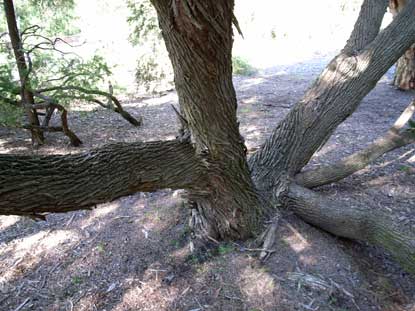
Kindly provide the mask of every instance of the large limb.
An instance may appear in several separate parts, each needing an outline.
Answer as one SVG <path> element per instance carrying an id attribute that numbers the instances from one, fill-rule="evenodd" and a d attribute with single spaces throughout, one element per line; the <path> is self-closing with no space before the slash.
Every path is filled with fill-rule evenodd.
<path id="1" fill-rule="evenodd" d="M 400 15 L 396 17 L 390 25 L 375 37 L 374 32 L 355 48 L 365 47 L 356 51 L 350 42 L 343 52 L 338 55 L 327 67 L 301 100 L 295 106 L 286 117 L 275 129 L 259 151 L 250 158 L 254 179 L 261 188 L 267 191 L 271 191 L 275 188 L 280 188 L 280 191 L 274 191 L 277 195 L 283 192 L 288 179 L 294 177 L 305 165 L 316 151 L 331 135 L 337 127 L 356 110 L 364 96 L 368 94 L 374 87 L 376 83 L 415 39 L 415 21 L 413 17 L 415 13 L 415 1 L 410 1 Z M 378 10 L 377 20 L 381 20 L 387 4 L 383 1 L 365 0 L 363 7 L 373 4 L 383 7 Z M 367 16 L 361 14 L 356 24 L 358 28 L 363 27 L 372 28 L 380 24 L 366 21 Z"/>
<path id="2" fill-rule="evenodd" d="M 296 175 L 295 178 L 296 183 L 307 188 L 312 188 L 338 181 L 352 174 L 357 171 L 362 169 L 386 153 L 409 144 L 415 143 L 415 131 L 412 129 L 408 129 L 401 132 L 401 130 L 409 120 L 415 111 L 415 101 L 413 101 L 405 110 L 386 134 L 378 138 L 372 143 L 364 149 L 345 158 L 333 164 L 320 167 L 316 169 L 307 170 Z"/>
<path id="3" fill-rule="evenodd" d="M 379 246 L 387 250 L 407 271 L 415 274 L 415 237 L 401 231 L 396 224 L 395 225 L 389 217 L 379 212 L 350 206 L 350 201 L 347 207 L 337 201 L 332 201 L 313 191 L 295 184 L 290 184 L 288 194 L 288 205 L 292 211 L 307 222 L 338 236 L 356 240 L 368 242 L 374 245 Z M 354 205 L 359 205 L 356 201 Z"/>
<path id="4" fill-rule="evenodd" d="M 0 155 L 0 214 L 7 215 L 40 215 L 44 213 L 69 211 L 92 208 L 97 204 L 107 202 L 123 196 L 130 195 L 140 191 L 153 191 L 165 188 L 186 189 L 205 185 L 204 178 L 204 165 L 195 154 L 193 147 L 189 144 L 175 141 L 139 143 L 116 143 L 83 153 L 66 155 L 32 156 L 12 155 L 6 154 Z"/>

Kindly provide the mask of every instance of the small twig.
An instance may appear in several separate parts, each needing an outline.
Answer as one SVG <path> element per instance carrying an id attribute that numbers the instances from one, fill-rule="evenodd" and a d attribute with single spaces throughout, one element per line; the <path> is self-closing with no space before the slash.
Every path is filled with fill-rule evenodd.
<path id="1" fill-rule="evenodd" d="M 73 214 L 72 216 L 66 224 L 65 228 L 66 226 L 66 228 L 71 224 L 74 219 L 76 215 L 77 214 Z"/>
<path id="2" fill-rule="evenodd" d="M 27 299 L 26 297 L 26 300 L 22 303 L 15 309 L 12 311 L 18 311 L 22 309 L 31 299 L 29 296 Z"/>

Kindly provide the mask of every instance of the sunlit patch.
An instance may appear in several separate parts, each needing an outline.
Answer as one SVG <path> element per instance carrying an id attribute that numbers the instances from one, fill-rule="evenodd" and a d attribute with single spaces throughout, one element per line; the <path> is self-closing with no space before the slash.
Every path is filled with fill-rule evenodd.
<path id="1" fill-rule="evenodd" d="M 47 253 L 49 257 L 54 252 L 58 250 L 59 245 L 73 241 L 79 240 L 79 235 L 75 232 L 68 230 L 57 230 L 52 232 L 46 231 L 42 231 L 27 237 L 17 240 L 16 240 L 3 250 L 3 253 L 10 252 L 10 254 L 7 258 L 7 263 L 3 262 L 4 266 L 3 267 L 5 272 L 0 277 L 0 288 L 5 286 L 13 279 L 15 275 L 21 274 L 25 270 L 38 264 L 43 258 L 42 254 Z M 21 261 L 24 267 L 20 266 Z"/>
<path id="2" fill-rule="evenodd" d="M 4 230 L 7 228 L 12 226 L 18 222 L 21 218 L 20 216 L 0 216 L 0 230 Z"/>
<path id="3" fill-rule="evenodd" d="M 300 254 L 299 259 L 303 264 L 308 265 L 316 265 L 318 262 L 317 258 L 315 256 L 305 255 L 301 255 Z"/>
<path id="4" fill-rule="evenodd" d="M 109 202 L 111 203 L 102 204 L 98 205 L 89 215 L 89 217 L 85 217 L 82 221 L 81 227 L 84 228 L 92 224 L 96 221 L 104 218 L 111 214 L 115 213 L 117 209 L 119 206 L 118 202 Z"/>
<path id="5" fill-rule="evenodd" d="M 265 268 L 255 268 L 248 265 L 241 273 L 239 285 L 242 293 L 245 298 L 250 304 L 254 306 L 263 308 L 268 306 L 269 307 L 275 305 L 275 301 L 277 301 L 280 299 L 279 284 L 275 282 L 274 278 L 267 272 Z"/>
<path id="6" fill-rule="evenodd" d="M 415 154 L 411 156 L 407 161 L 409 163 L 415 163 Z M 415 153 L 415 149 L 413 149 L 409 152 L 411 153 Z"/>
<path id="7" fill-rule="evenodd" d="M 149 106 L 165 105 L 167 101 L 168 102 L 177 102 L 177 94 L 173 92 L 171 92 L 163 96 L 158 97 L 154 97 L 150 98 L 144 100 L 143 103 Z"/>
<path id="8" fill-rule="evenodd" d="M 284 241 L 297 253 L 301 252 L 310 247 L 310 245 L 306 239 L 307 238 L 304 238 L 302 234 L 292 226 L 290 224 L 286 224 L 292 233 L 292 235 L 283 238 Z"/>

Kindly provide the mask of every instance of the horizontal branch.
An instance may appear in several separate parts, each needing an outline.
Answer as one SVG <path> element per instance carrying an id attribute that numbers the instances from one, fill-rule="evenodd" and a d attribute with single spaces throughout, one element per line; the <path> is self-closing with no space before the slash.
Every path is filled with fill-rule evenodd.
<path id="1" fill-rule="evenodd" d="M 288 197 L 288 206 L 293 212 L 305 221 L 337 236 L 367 242 L 386 249 L 404 269 L 415 275 L 415 237 L 407 234 L 398 229 L 399 227 L 390 217 L 380 212 L 361 208 L 357 208 L 349 206 L 345 206 L 337 201 L 332 201 L 313 191 L 302 187 L 292 183 L 289 188 Z M 359 205 L 356 201 L 353 205 Z"/>
<path id="2" fill-rule="evenodd" d="M 415 102 L 412 102 L 405 110 L 385 135 L 378 138 L 366 148 L 343 159 L 332 165 L 327 165 L 314 169 L 307 170 L 296 175 L 295 177 L 296 183 L 307 188 L 312 188 L 338 181 L 364 168 L 386 153 L 415 142 L 415 132 L 411 129 L 401 132 L 398 131 L 402 129 L 411 117 L 415 110 Z"/>
<path id="3" fill-rule="evenodd" d="M 193 147 L 189 144 L 181 143 L 177 140 L 141 143 L 119 143 L 107 145 L 101 148 L 78 154 L 38 156 L 13 155 L 7 154 L 0 155 L 0 214 L 7 215 L 21 215 L 34 216 L 52 212 L 64 212 L 92 208 L 97 204 L 111 201 L 120 197 L 140 192 L 154 191 L 165 188 L 182 189 L 204 185 L 204 167 L 200 159 L 196 157 Z"/>

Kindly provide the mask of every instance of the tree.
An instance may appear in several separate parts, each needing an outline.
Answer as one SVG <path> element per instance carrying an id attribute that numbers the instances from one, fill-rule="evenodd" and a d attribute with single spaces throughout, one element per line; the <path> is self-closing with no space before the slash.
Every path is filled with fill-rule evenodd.
<path id="1" fill-rule="evenodd" d="M 351 174 L 392 149 L 414 142 L 414 130 L 405 126 L 414 111 L 414 104 L 410 105 L 387 134 L 359 153 L 327 167 L 309 171 L 301 171 L 312 156 L 327 140 L 336 128 L 355 111 L 364 96 L 370 92 L 382 76 L 409 47 L 415 39 L 415 1 L 411 0 L 387 28 L 379 32 L 382 19 L 387 7 L 387 1 L 365 0 L 354 29 L 342 51 L 334 58 L 301 99 L 276 127 L 260 149 L 248 159 L 243 139 L 239 132 L 236 114 L 237 103 L 232 81 L 231 51 L 232 47 L 232 24 L 236 22 L 233 12 L 233 1 L 179 1 L 151 0 L 157 11 L 160 27 L 172 62 L 181 111 L 182 135 L 175 140 L 143 143 L 116 143 L 83 154 L 69 155 L 33 156 L 0 155 L 0 213 L 41 217 L 46 213 L 93 208 L 97 204 L 140 191 L 153 191 L 164 188 L 186 189 L 193 229 L 201 236 L 211 239 L 245 239 L 263 231 L 263 220 L 272 218 L 273 222 L 264 236 L 267 245 L 277 224 L 280 205 L 289 208 L 306 221 L 338 236 L 369 242 L 387 249 L 408 271 L 415 272 L 415 242 L 413 237 L 403 234 L 386 215 L 366 211 L 364 207 L 338 206 L 311 189 L 317 186 L 333 182 Z"/>
<path id="2" fill-rule="evenodd" d="M 59 44 L 73 47 L 61 38 L 52 39 L 38 32 L 43 28 L 37 24 L 27 26 L 20 32 L 18 26 L 13 0 L 3 1 L 9 37 L 14 55 L 14 63 L 9 62 L 0 69 L 0 104 L 16 108 L 23 107 L 29 122 L 21 126 L 31 131 L 33 144 L 40 145 L 44 143 L 43 133 L 49 131 L 54 132 L 59 131 L 64 133 L 70 140 L 73 146 L 79 146 L 82 142 L 68 127 L 66 107 L 70 100 L 79 99 L 96 103 L 105 108 L 115 111 L 133 125 L 138 127 L 141 123 L 141 119 L 136 119 L 124 110 L 119 100 L 111 92 L 105 92 L 97 89 L 98 82 L 111 73 L 103 59 L 95 55 L 91 62 L 82 62 L 78 56 L 73 57 L 73 53 L 63 51 L 57 47 Z M 54 32 L 57 28 L 64 30 L 68 23 L 62 17 L 50 23 Z M 61 113 L 61 126 L 50 126 L 49 123 L 55 110 Z M 20 83 L 15 83 L 12 77 L 13 65 L 16 65 Z M 69 9 L 73 6 L 73 0 L 62 0 L 58 3 Z M 44 117 L 41 124 L 38 109 L 45 110 Z M 31 19 L 24 15 L 22 25 L 29 24 Z M 43 5 L 28 3 L 29 8 L 35 8 Z M 54 2 L 44 4 L 48 6 L 57 6 Z M 0 51 L 6 55 L 10 52 L 6 49 Z M 107 98 L 107 103 L 103 102 L 99 97 Z M 60 57 L 54 57 L 53 52 L 59 53 Z"/>
<path id="3" fill-rule="evenodd" d="M 394 79 L 393 84 L 398 88 L 402 90 L 406 90 L 415 89 L 415 42 L 399 59 L 396 65 L 396 70 Z M 389 6 L 391 13 L 395 16 L 402 10 L 405 5 L 406 1 L 404 0 L 389 0 Z"/>

